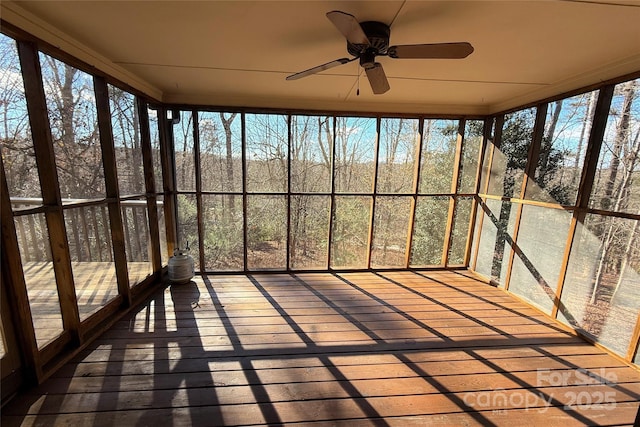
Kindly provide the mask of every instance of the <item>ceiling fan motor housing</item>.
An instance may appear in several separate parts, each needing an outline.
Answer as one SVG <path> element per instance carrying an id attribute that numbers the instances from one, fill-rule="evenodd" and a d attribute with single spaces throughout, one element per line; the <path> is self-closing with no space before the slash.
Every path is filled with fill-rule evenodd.
<path id="1" fill-rule="evenodd" d="M 368 69 L 372 68 L 375 66 L 375 62 L 376 52 L 373 48 L 367 48 L 365 51 L 360 54 L 359 61 L 360 64 L 363 68 Z"/>
<path id="2" fill-rule="evenodd" d="M 373 56 L 386 54 L 387 50 L 389 46 L 390 30 L 389 26 L 383 23 L 372 21 L 369 21 L 360 23 L 361 26 L 371 45 L 355 44 L 347 41 L 347 49 L 350 54 L 357 57 L 367 53 L 368 55 L 373 54 Z"/>

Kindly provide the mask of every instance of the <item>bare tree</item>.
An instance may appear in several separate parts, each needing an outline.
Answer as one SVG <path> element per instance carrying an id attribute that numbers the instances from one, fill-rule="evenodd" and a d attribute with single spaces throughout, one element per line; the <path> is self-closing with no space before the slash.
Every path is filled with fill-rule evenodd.
<path id="1" fill-rule="evenodd" d="M 612 159 L 609 171 L 609 176 L 606 182 L 604 192 L 604 196 L 602 200 L 602 207 L 606 209 L 611 206 L 611 198 L 613 194 L 618 172 L 622 158 L 622 152 L 624 144 L 629 140 L 629 128 L 631 116 L 631 108 L 634 98 L 636 81 L 630 81 L 622 85 L 621 91 L 624 98 L 622 109 L 620 113 L 620 119 L 617 125 L 613 146 L 611 150 L 612 154 Z"/>
<path id="2" fill-rule="evenodd" d="M 221 122 L 223 126 L 225 137 L 226 159 L 226 174 L 229 185 L 233 185 L 234 179 L 234 169 L 233 164 L 234 164 L 232 144 L 233 133 L 232 132 L 232 124 L 238 113 L 231 113 L 228 118 L 225 117 L 225 113 L 221 112 L 219 114 Z M 235 210 L 235 198 L 231 197 L 230 201 L 231 205 L 230 206 L 231 210 Z"/>
<path id="3" fill-rule="evenodd" d="M 640 150 L 639 134 L 640 128 L 636 130 L 635 138 L 631 134 L 631 114 L 632 104 L 635 98 L 635 91 L 636 81 L 631 81 L 622 85 L 621 92 L 623 99 L 619 120 L 616 126 L 612 148 L 605 141 L 602 148 L 610 148 L 612 157 L 611 163 L 609 167 L 609 175 L 604 187 L 604 195 L 601 201 L 602 206 L 606 209 L 618 212 L 627 207 L 631 185 L 638 160 L 638 154 Z M 609 221 L 608 225 L 602 232 L 602 238 L 598 254 L 597 266 L 590 301 L 591 305 L 595 303 L 607 269 L 607 260 L 615 242 L 618 236 L 616 232 L 614 221 Z M 622 177 L 618 183 L 618 173 L 622 173 Z M 635 233 L 631 234 L 630 240 L 634 238 Z"/>
<path id="4" fill-rule="evenodd" d="M 2 155 L 9 192 L 12 197 L 40 197 L 40 187 L 37 175 L 32 173 L 35 168 L 35 157 L 31 136 L 21 73 L 15 40 L 0 34 L 0 68 L 2 72 L 0 76 L 0 102 L 1 126 L 0 142 L 2 149 Z"/>
<path id="5" fill-rule="evenodd" d="M 139 194 L 145 192 L 140 135 L 139 114 L 134 96 L 119 88 L 109 85 L 109 95 L 111 107 L 112 125 L 115 149 L 116 152 L 120 194 Z"/>
<path id="6" fill-rule="evenodd" d="M 591 119 L 593 116 L 596 103 L 597 99 L 597 91 L 592 91 L 589 95 L 587 106 L 587 116 L 588 120 L 584 120 L 581 130 L 580 136 L 577 147 L 574 160 L 574 172 L 572 178 L 572 186 L 577 187 L 580 177 L 578 166 L 580 163 L 582 157 L 582 153 L 586 136 L 588 132 L 587 126 L 590 124 Z"/>
<path id="7" fill-rule="evenodd" d="M 327 193 L 330 189 L 331 157 L 331 148 L 332 134 L 330 118 L 321 116 L 291 116 L 291 191 L 296 192 L 309 193 L 309 195 L 290 195 L 290 228 L 289 239 L 290 258 L 293 266 L 298 267 L 308 266 L 313 267 L 322 266 L 320 259 L 327 258 L 319 252 L 327 248 L 327 232 L 320 224 L 326 225 L 328 217 L 328 198 L 311 195 L 320 192 Z"/>
<path id="8" fill-rule="evenodd" d="M 67 64 L 41 53 L 42 69 L 51 127 L 61 192 L 64 197 L 81 198 L 104 197 L 105 187 L 100 143 L 97 122 L 97 117 L 92 77 Z"/>

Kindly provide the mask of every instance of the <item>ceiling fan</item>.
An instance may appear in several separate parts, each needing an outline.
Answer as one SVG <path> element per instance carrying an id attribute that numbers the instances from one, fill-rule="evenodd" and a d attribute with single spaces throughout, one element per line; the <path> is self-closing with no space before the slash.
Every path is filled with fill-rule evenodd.
<path id="1" fill-rule="evenodd" d="M 364 68 L 374 94 L 382 94 L 388 91 L 390 87 L 382 65 L 376 61 L 376 56 L 386 56 L 396 59 L 460 59 L 465 58 L 475 50 L 469 42 L 404 45 L 389 46 L 390 26 L 380 22 L 370 21 L 359 23 L 353 15 L 339 11 L 331 11 L 325 15 L 347 39 L 347 50 L 354 58 L 341 58 L 288 76 L 285 80 L 296 80 L 359 59 L 360 65 Z"/>

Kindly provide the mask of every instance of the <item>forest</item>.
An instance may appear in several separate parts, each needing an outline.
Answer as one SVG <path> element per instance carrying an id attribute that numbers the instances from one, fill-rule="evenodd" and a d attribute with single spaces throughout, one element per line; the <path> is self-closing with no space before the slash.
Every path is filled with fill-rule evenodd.
<path id="1" fill-rule="evenodd" d="M 336 268 L 367 268 L 369 257 L 371 267 L 403 267 L 407 264 L 421 266 L 443 264 L 443 250 L 450 205 L 454 199 L 457 229 L 449 252 L 450 264 L 463 264 L 480 143 L 481 122 L 468 121 L 459 178 L 453 175 L 459 124 L 454 120 L 424 120 L 421 139 L 418 119 L 387 118 L 381 120 L 379 133 L 373 118 L 245 114 L 246 148 L 242 153 L 241 117 L 237 113 L 183 112 L 175 130 L 175 159 L 181 244 L 197 248 L 199 237 L 203 240 L 205 270 L 242 269 L 244 240 L 243 227 L 246 220 L 247 269 L 286 269 L 288 256 L 290 269 L 326 269 L 328 256 L 330 266 Z M 204 230 L 198 230 L 197 217 L 198 202 L 202 213 Z M 408 254 L 407 243 L 411 225 L 412 248 Z M 246 194 L 246 219 L 243 215 L 243 194 Z"/>

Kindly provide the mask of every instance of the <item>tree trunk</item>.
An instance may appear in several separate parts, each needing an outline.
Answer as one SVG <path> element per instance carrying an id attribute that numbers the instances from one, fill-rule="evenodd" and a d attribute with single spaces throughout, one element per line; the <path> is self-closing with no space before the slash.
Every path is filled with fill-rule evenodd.
<path id="1" fill-rule="evenodd" d="M 233 121 L 237 115 L 237 113 L 232 113 L 228 119 L 225 119 L 224 113 L 220 112 L 220 119 L 222 123 L 225 134 L 226 160 L 226 171 L 228 188 L 229 192 L 233 189 L 234 181 L 233 158 L 232 147 L 232 133 L 231 126 Z M 230 208 L 228 211 L 229 218 L 235 210 L 235 197 L 230 197 Z"/>
<path id="2" fill-rule="evenodd" d="M 133 181 L 135 189 L 141 189 L 143 193 L 146 192 L 143 180 L 144 175 L 142 163 L 142 158 L 139 123 L 139 113 L 137 104 L 134 98 L 133 107 L 133 122 L 132 124 L 134 129 L 133 140 L 133 166 L 134 170 L 132 171 L 134 176 Z"/>
<path id="3" fill-rule="evenodd" d="M 587 127 L 590 122 L 593 115 L 593 111 L 597 100 L 596 91 L 593 91 L 590 96 L 588 100 L 587 109 L 587 116 L 583 122 L 574 160 L 574 167 L 572 179 L 572 182 L 575 188 L 577 188 L 580 179 L 581 171 L 578 170 L 580 162 L 582 155 L 582 151 L 584 144 L 584 139 L 587 131 Z"/>
<path id="4" fill-rule="evenodd" d="M 73 123 L 75 104 L 73 98 L 72 83 L 77 70 L 65 64 L 64 67 L 64 80 L 60 89 L 62 105 L 61 114 L 63 129 L 63 133 L 62 138 L 64 143 L 72 146 L 75 142 L 75 135 Z"/>
<path id="5" fill-rule="evenodd" d="M 537 171 L 541 176 L 535 176 L 536 179 L 545 174 L 548 169 L 548 161 L 551 150 L 553 144 L 553 140 L 563 103 L 563 101 L 561 100 L 554 103 L 554 107 L 552 117 L 547 130 L 546 134 L 541 143 L 540 157 L 538 164 L 541 166 L 535 170 L 534 175 Z"/>
<path id="6" fill-rule="evenodd" d="M 493 258 L 491 275 L 493 278 L 500 279 L 500 275 L 503 267 L 504 254 L 507 249 L 506 245 L 508 238 L 508 226 L 512 205 L 508 202 L 502 202 L 498 222 L 496 225 L 497 230 L 496 233 L 496 239 Z M 505 177 L 504 184 L 504 188 L 506 189 L 513 185 L 513 179 Z"/>
<path id="7" fill-rule="evenodd" d="M 323 160 L 324 165 L 331 174 L 331 148 L 330 144 L 331 138 L 331 131 L 329 128 L 329 123 L 330 121 L 328 117 L 323 118 L 319 116 L 318 121 L 318 142 L 321 152 Z M 326 140 L 329 144 L 326 148 L 323 143 L 323 131 L 326 136 Z"/>
<path id="8" fill-rule="evenodd" d="M 633 256 L 632 251 L 635 246 L 636 234 L 640 221 L 635 221 L 625 248 L 625 254 L 621 262 L 621 266 L 618 279 L 612 297 L 612 302 L 619 290 L 629 263 Z M 629 159 L 629 166 L 625 170 L 626 173 L 623 182 L 624 185 L 620 187 L 620 194 L 625 195 L 631 186 L 632 179 L 640 152 L 640 129 L 636 134 L 633 143 L 633 150 L 628 154 L 627 159 Z"/>
<path id="9" fill-rule="evenodd" d="M 563 100 L 559 100 L 554 103 L 554 108 L 551 120 L 547 128 L 547 131 L 545 136 L 547 140 L 551 141 L 553 139 L 559 118 L 561 109 L 562 109 Z"/>
<path id="10" fill-rule="evenodd" d="M 611 223 L 607 229 L 606 235 L 603 241 L 601 242 L 598 253 L 598 265 L 596 271 L 595 278 L 591 295 L 590 300 L 590 304 L 595 304 L 597 297 L 598 291 L 600 287 L 604 274 L 606 261 L 606 255 L 608 254 L 610 245 L 613 235 L 613 223 Z"/>
<path id="11" fill-rule="evenodd" d="M 635 243 L 638 229 L 640 221 L 634 221 L 634 225 L 630 233 L 629 238 L 625 247 L 625 254 L 621 261 L 621 265 L 618 279 L 613 293 L 611 299 L 612 303 L 614 301 L 624 279 L 625 274 L 630 260 L 634 257 L 632 252 L 635 247 Z M 640 214 L 640 211 L 637 212 Z"/>
<path id="12" fill-rule="evenodd" d="M 630 81 L 623 85 L 622 90 L 624 97 L 623 106 L 620 119 L 616 131 L 612 153 L 613 155 L 610 168 L 610 173 L 604 189 L 604 196 L 602 202 L 602 207 L 608 210 L 611 204 L 611 197 L 613 194 L 621 159 L 623 145 L 628 139 L 628 134 L 631 115 L 631 107 L 635 92 L 635 81 Z"/>
<path id="13" fill-rule="evenodd" d="M 60 121 L 61 125 L 60 134 L 59 148 L 56 153 L 56 160 L 60 168 L 67 171 L 67 173 L 73 177 L 73 181 L 61 177 L 60 182 L 60 189 L 63 196 L 72 193 L 72 187 L 76 187 L 73 191 L 74 195 L 78 187 L 83 183 L 90 182 L 90 177 L 85 177 L 77 176 L 82 174 L 81 169 L 75 167 L 75 161 L 78 156 L 75 138 L 74 126 L 73 121 L 75 109 L 75 104 L 73 98 L 72 84 L 77 70 L 67 64 L 63 65 L 63 73 L 62 77 L 58 68 L 53 60 L 49 59 L 50 67 L 53 73 L 54 83 L 61 96 L 53 98 L 60 115 Z M 63 154 L 65 158 L 60 158 Z"/>

